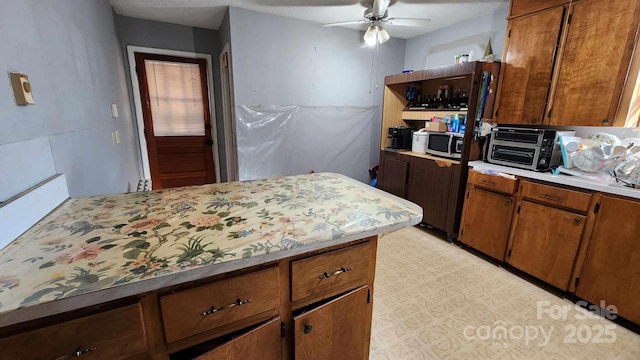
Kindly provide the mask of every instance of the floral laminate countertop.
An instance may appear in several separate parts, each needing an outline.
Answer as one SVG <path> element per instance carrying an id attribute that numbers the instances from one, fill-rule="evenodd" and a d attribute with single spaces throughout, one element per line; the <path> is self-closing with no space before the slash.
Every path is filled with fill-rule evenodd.
<path id="1" fill-rule="evenodd" d="M 14 310 L 134 283 L 140 284 L 149 279 L 158 279 L 204 267 L 214 267 L 229 262 L 255 263 L 257 258 L 272 259 L 275 252 L 282 252 L 280 259 L 304 252 L 304 247 L 325 242 L 330 246 L 342 240 L 346 242 L 416 224 L 422 219 L 422 209 L 416 205 L 341 175 L 331 172 L 269 179 L 169 189 L 154 191 L 70 199 L 5 248 L 0 251 L 0 315 Z"/>

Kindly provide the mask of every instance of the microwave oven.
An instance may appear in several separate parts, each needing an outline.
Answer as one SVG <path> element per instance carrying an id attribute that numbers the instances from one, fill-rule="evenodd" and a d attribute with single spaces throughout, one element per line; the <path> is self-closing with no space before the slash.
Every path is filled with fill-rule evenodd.
<path id="1" fill-rule="evenodd" d="M 487 162 L 497 164 L 537 171 L 545 171 L 552 167 L 562 164 L 562 157 L 560 147 L 556 140 L 560 136 L 571 136 L 575 135 L 575 131 L 560 131 L 548 129 L 505 127 L 492 128 L 486 160 Z"/>
<path id="2" fill-rule="evenodd" d="M 428 132 L 426 143 L 426 153 L 428 154 L 455 159 L 459 159 L 462 155 L 464 134 L 460 133 L 444 132 Z"/>

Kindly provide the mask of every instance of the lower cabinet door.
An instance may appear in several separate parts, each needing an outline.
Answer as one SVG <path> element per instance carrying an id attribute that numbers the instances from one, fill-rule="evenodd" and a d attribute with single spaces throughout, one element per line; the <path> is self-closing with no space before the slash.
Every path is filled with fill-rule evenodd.
<path id="1" fill-rule="evenodd" d="M 458 169 L 460 165 L 453 165 L 446 163 L 442 166 L 434 160 L 414 157 L 412 160 L 409 171 L 408 187 L 407 192 L 407 199 L 421 206 L 423 210 L 423 222 L 442 230 L 446 230 L 448 208 L 450 204 L 455 204 L 455 197 L 450 198 L 450 190 L 454 168 Z"/>
<path id="2" fill-rule="evenodd" d="M 383 151 L 382 155 L 384 158 L 381 171 L 381 181 L 380 188 L 383 190 L 400 197 L 405 197 L 406 193 L 407 175 L 409 167 L 409 162 L 393 158 L 389 155 L 386 155 Z"/>
<path id="3" fill-rule="evenodd" d="M 280 318 L 277 317 L 264 324 L 221 345 L 212 350 L 194 358 L 194 360 L 277 360 L 281 358 Z"/>
<path id="4" fill-rule="evenodd" d="M 512 197 L 470 187 L 466 193 L 460 231 L 459 238 L 463 243 L 496 259 L 503 261 L 507 244 L 510 227 L 514 206 L 514 198 Z"/>
<path id="5" fill-rule="evenodd" d="M 640 201 L 635 201 L 604 196 L 597 216 L 576 294 L 580 297 L 599 306 L 616 306 L 618 315 L 640 325 L 640 270 Z"/>
<path id="6" fill-rule="evenodd" d="M 294 318 L 295 359 L 312 360 L 333 360 L 337 359 L 364 360 L 368 359 L 369 352 L 371 316 L 372 304 L 368 302 L 369 287 L 364 286 Z"/>
<path id="7" fill-rule="evenodd" d="M 581 215 L 551 207 L 527 201 L 522 201 L 520 212 L 516 224 L 512 246 L 506 257 L 508 262 L 513 266 L 546 282 L 560 289 L 567 290 L 570 277 L 585 224 L 586 217 Z"/>

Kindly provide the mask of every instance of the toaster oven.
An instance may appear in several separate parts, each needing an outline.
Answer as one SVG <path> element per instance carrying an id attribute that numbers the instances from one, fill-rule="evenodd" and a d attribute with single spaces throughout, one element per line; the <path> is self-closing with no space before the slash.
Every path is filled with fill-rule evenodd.
<path id="1" fill-rule="evenodd" d="M 537 171 L 545 171 L 552 167 L 562 164 L 562 157 L 560 148 L 557 139 L 560 136 L 571 136 L 575 135 L 575 131 L 560 131 L 548 129 L 505 127 L 498 127 L 491 130 L 490 138 L 486 161 L 490 163 L 515 167 Z"/>

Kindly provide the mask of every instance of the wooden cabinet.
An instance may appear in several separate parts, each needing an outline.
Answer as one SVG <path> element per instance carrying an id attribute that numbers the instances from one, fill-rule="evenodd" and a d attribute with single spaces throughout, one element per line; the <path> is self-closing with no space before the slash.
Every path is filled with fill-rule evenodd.
<path id="1" fill-rule="evenodd" d="M 567 290 L 571 273 L 585 224 L 586 217 L 582 215 L 524 200 L 521 204 L 515 226 L 513 240 L 511 247 L 507 253 L 506 259 L 511 265 L 548 283 L 560 289 Z"/>
<path id="2" fill-rule="evenodd" d="M 294 317 L 294 327 L 295 359 L 316 360 L 330 360 L 337 359 L 364 360 L 368 359 L 371 316 L 372 306 L 370 299 L 369 288 L 365 286 L 306 312 L 300 314 Z"/>
<path id="3" fill-rule="evenodd" d="M 468 197 L 465 201 L 461 227 L 460 241 L 497 259 L 504 253 L 504 245 L 507 231 L 509 232 L 505 262 L 518 269 L 560 289 L 603 308 L 614 306 L 619 316 L 640 326 L 640 213 L 640 201 L 587 191 L 524 178 L 518 180 L 519 186 L 516 194 L 515 181 L 495 176 L 478 173 L 472 170 L 469 174 L 467 190 Z M 516 201 L 512 219 L 509 204 L 515 195 Z"/>
<path id="4" fill-rule="evenodd" d="M 141 294 L 136 298 L 140 302 L 129 306 L 135 300 L 130 298 L 33 321 L 0 328 L 0 360 L 29 359 L 64 359 L 79 356 L 88 359 L 140 360 L 145 359 L 171 360 L 186 359 L 210 360 L 225 359 L 251 360 L 302 359 L 367 359 L 369 352 L 377 237 L 373 236 L 252 267 Z"/>
<path id="5" fill-rule="evenodd" d="M 416 157 L 411 159 L 411 165 L 409 171 L 407 199 L 421 206 L 423 210 L 423 222 L 440 229 L 446 229 L 447 221 L 447 212 L 451 200 L 450 187 L 453 175 L 454 168 L 452 163 Z M 455 165 L 455 169 L 459 169 L 459 165 Z"/>
<path id="6" fill-rule="evenodd" d="M 511 20 L 508 24 L 507 37 L 505 42 L 504 61 L 500 78 L 501 82 L 499 89 L 498 104 L 494 118 L 497 123 L 538 124 L 543 123 L 552 77 L 554 58 L 559 40 L 562 23 L 566 9 L 558 7 L 528 16 Z"/>
<path id="7" fill-rule="evenodd" d="M 522 181 L 519 193 L 518 207 L 512 228 L 509 246 L 505 260 L 513 266 L 530 274 L 562 290 L 568 290 L 569 283 L 587 222 L 587 212 L 591 206 L 592 194 L 528 181 Z"/>
<path id="8" fill-rule="evenodd" d="M 400 158 L 397 154 L 381 151 L 379 171 L 379 180 L 378 187 L 383 190 L 400 197 L 405 197 L 407 189 L 407 182 L 409 167 L 409 162 L 403 158 Z"/>
<path id="9" fill-rule="evenodd" d="M 591 125 L 595 126 L 612 125 L 615 119 L 629 66 L 640 19 L 640 6 L 637 0 L 584 0 L 573 3 L 569 9 L 564 42 L 558 69 L 558 78 L 548 116 L 550 125 Z"/>
<path id="10" fill-rule="evenodd" d="M 459 240 L 465 244 L 503 262 L 504 259 L 515 202 L 514 194 L 517 187 L 517 180 L 482 174 L 470 170 L 460 229 Z M 488 187 L 491 191 L 483 190 Z"/>
<path id="11" fill-rule="evenodd" d="M 584 263 L 579 279 L 576 295 L 599 306 L 603 300 L 606 306 L 611 305 L 616 306 L 619 315 L 640 325 L 640 258 L 640 201 L 634 201 L 607 196 L 603 196 L 600 205 Z"/>
<path id="12" fill-rule="evenodd" d="M 0 339 L 0 359 L 4 360 L 27 359 L 52 359 L 71 358 L 82 355 L 82 359 L 129 359 L 146 352 L 145 338 L 140 309 L 140 305 L 136 304 L 104 312 L 49 326 Z"/>
<path id="13" fill-rule="evenodd" d="M 476 119 L 489 120 L 493 114 L 494 95 L 497 91 L 500 63 L 469 62 L 467 63 L 416 71 L 411 73 L 385 76 L 381 133 L 386 135 L 390 126 L 407 126 L 417 130 L 424 127 L 425 121 L 435 117 L 444 120 L 445 116 L 453 114 L 466 115 L 467 120 L 460 159 L 450 159 L 409 151 L 397 151 L 386 149 L 389 144 L 386 136 L 382 136 L 379 169 L 378 188 L 405 198 L 421 206 L 423 210 L 423 222 L 446 232 L 449 239 L 453 241 L 458 232 L 464 195 L 464 190 L 467 174 L 467 162 L 480 158 L 480 145 L 475 136 Z M 407 102 L 406 96 L 408 87 L 420 89 L 423 99 L 437 95 L 441 88 L 448 88 L 450 95 L 459 93 L 462 98 L 467 98 L 467 107 L 457 108 L 449 108 L 445 106 L 435 109 L 420 105 L 416 109 Z M 487 94 L 484 108 L 478 104 L 483 88 Z"/>
<path id="14" fill-rule="evenodd" d="M 617 113 L 633 50 L 640 17 L 640 4 L 635 0 L 585 0 L 572 2 L 547 0 L 538 3 L 528 0 L 513 0 L 508 25 L 498 99 L 498 104 L 494 118 L 498 123 L 511 124 L 580 125 L 613 125 Z"/>

